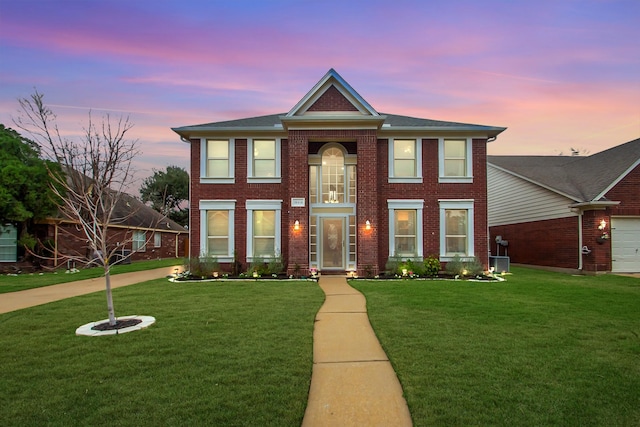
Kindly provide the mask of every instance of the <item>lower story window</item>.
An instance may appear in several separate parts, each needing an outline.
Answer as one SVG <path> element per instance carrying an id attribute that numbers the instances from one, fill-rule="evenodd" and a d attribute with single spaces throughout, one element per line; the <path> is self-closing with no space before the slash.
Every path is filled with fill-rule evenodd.
<path id="1" fill-rule="evenodd" d="M 207 211 L 207 250 L 206 254 L 209 256 L 224 256 L 228 255 L 229 241 L 229 211 L 224 211 Z"/>
<path id="2" fill-rule="evenodd" d="M 132 246 L 132 250 L 135 251 L 144 252 L 146 249 L 146 231 L 134 231 L 133 233 Z"/>
<path id="3" fill-rule="evenodd" d="M 441 258 L 451 259 L 456 256 L 465 257 L 469 257 L 474 256 L 473 200 L 440 200 L 440 252 Z"/>
<path id="4" fill-rule="evenodd" d="M 159 248 L 157 247 L 161 247 L 162 243 L 162 234 L 158 232 L 157 232 L 155 233 L 154 234 L 154 247 Z"/>
<path id="5" fill-rule="evenodd" d="M 250 262 L 255 258 L 273 258 L 280 255 L 281 249 L 281 212 L 282 200 L 246 200 L 247 218 L 247 261 Z"/>
<path id="6" fill-rule="evenodd" d="M 416 210 L 395 210 L 394 215 L 395 226 L 394 235 L 394 252 L 396 256 L 417 256 L 416 250 L 417 246 L 416 241 Z"/>
<path id="7" fill-rule="evenodd" d="M 389 255 L 397 257 L 418 258 L 423 257 L 423 211 L 424 201 L 420 199 L 416 200 L 412 199 L 406 199 L 402 200 L 388 200 L 389 218 Z"/>
<path id="8" fill-rule="evenodd" d="M 201 228 L 200 235 L 200 257 L 214 257 L 220 262 L 229 262 L 233 261 L 234 238 L 234 228 L 235 200 L 203 200 L 199 202 L 200 214 Z"/>

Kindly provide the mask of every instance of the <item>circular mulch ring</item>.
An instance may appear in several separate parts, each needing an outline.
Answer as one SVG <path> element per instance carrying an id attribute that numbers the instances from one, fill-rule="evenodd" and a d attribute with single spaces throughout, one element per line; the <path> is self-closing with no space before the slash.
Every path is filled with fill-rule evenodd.
<path id="1" fill-rule="evenodd" d="M 147 327 L 155 323 L 155 318 L 150 316 L 132 315 L 130 316 L 117 317 L 115 325 L 109 325 L 109 319 L 105 319 L 100 321 L 85 324 L 76 329 L 76 335 L 91 336 L 116 335 L 142 329 Z"/>

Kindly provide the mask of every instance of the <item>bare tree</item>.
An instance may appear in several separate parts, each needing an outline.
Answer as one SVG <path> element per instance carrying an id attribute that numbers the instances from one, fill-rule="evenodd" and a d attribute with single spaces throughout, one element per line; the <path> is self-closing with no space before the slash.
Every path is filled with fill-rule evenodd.
<path id="1" fill-rule="evenodd" d="M 41 147 L 43 153 L 52 160 L 59 163 L 63 172 L 59 173 L 50 172 L 55 183 L 54 191 L 61 201 L 60 208 L 62 214 L 78 224 L 87 240 L 89 248 L 87 256 L 90 262 L 98 263 L 104 267 L 109 323 L 112 327 L 117 324 L 113 302 L 110 278 L 110 262 L 121 249 L 110 240 L 109 226 L 126 222 L 127 216 L 116 208 L 126 195 L 124 191 L 133 174 L 132 161 L 139 153 L 136 140 L 128 140 L 128 133 L 133 126 L 128 117 L 113 120 L 107 113 L 99 123 L 94 122 L 91 113 L 81 138 L 77 139 L 63 137 L 58 129 L 56 116 L 51 109 L 44 104 L 42 94 L 36 90 L 29 98 L 19 99 L 20 108 L 18 117 L 14 119 L 15 124 L 28 133 Z"/>

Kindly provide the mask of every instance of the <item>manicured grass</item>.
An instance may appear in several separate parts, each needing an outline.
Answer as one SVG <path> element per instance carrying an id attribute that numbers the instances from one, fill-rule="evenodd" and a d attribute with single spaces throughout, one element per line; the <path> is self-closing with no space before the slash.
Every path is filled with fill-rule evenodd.
<path id="1" fill-rule="evenodd" d="M 117 316 L 136 314 L 155 316 L 158 322 L 147 329 L 117 336 L 81 337 L 73 335 L 79 325 L 107 318 L 103 292 L 96 293 L 0 315 L 0 424 L 14 426 L 48 425 L 59 426 L 161 426 L 215 425 L 222 426 L 300 426 L 306 406 L 312 368 L 312 335 L 314 318 L 325 296 L 314 282 L 232 282 L 189 284 L 174 284 L 162 279 L 113 290 Z"/>
<path id="2" fill-rule="evenodd" d="M 415 425 L 579 425 L 640 426 L 640 279 L 614 276 L 575 276 L 518 268 L 513 268 L 514 274 L 501 283 L 449 281 L 409 281 L 397 282 L 353 281 L 352 285 L 365 293 L 370 320 L 401 381 Z"/>
<path id="3" fill-rule="evenodd" d="M 69 274 L 63 269 L 56 272 L 36 273 L 27 273 L 15 275 L 0 275 L 0 293 L 12 292 L 80 280 L 95 278 L 104 276 L 104 269 L 101 267 L 92 267 L 94 268 L 81 269 L 77 273 Z M 146 261 L 137 261 L 130 264 L 112 266 L 111 270 L 111 274 L 116 274 L 146 270 L 183 264 L 183 259 L 171 258 L 167 259 Z"/>

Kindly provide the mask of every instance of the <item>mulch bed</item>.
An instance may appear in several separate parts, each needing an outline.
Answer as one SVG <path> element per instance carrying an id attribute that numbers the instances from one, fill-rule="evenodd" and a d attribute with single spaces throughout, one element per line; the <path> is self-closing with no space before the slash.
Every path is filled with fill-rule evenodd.
<path id="1" fill-rule="evenodd" d="M 132 318 L 134 319 L 130 319 L 116 320 L 116 325 L 110 325 L 108 321 L 94 326 L 90 329 L 100 331 L 113 330 L 117 330 L 130 327 L 137 325 L 143 321 L 140 319 Z"/>

